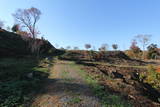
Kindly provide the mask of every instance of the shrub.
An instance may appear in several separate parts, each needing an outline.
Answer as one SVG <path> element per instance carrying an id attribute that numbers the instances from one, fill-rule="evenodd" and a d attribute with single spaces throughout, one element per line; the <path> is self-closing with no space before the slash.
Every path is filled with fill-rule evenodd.
<path id="1" fill-rule="evenodd" d="M 16 32 L 20 30 L 20 25 L 19 24 L 15 24 L 14 26 L 13 24 L 12 31 L 15 32 Z"/>
<path id="2" fill-rule="evenodd" d="M 147 72 L 144 72 L 140 74 L 140 79 L 142 79 L 144 83 L 149 83 L 147 84 L 153 85 L 151 86 L 157 89 L 160 89 L 160 80 L 159 82 L 160 78 L 160 68 L 158 67 L 156 67 L 152 65 L 148 65 L 147 70 Z"/>
<path id="3" fill-rule="evenodd" d="M 160 66 L 158 66 L 156 70 L 157 73 L 160 73 Z"/>
<path id="4" fill-rule="evenodd" d="M 147 47 L 148 51 L 147 55 L 148 59 L 156 59 L 156 58 L 159 54 L 157 46 L 157 44 L 152 44 Z"/>
<path id="5" fill-rule="evenodd" d="M 137 45 L 136 39 L 135 41 L 134 39 L 131 43 L 130 50 L 126 51 L 126 53 L 129 57 L 133 58 L 137 58 L 140 59 L 142 55 L 142 51 L 141 50 Z"/>

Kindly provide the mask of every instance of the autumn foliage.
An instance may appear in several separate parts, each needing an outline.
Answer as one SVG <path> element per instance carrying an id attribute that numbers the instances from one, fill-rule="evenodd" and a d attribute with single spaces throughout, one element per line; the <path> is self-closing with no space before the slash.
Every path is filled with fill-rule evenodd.
<path id="1" fill-rule="evenodd" d="M 136 58 L 140 59 L 142 55 L 142 51 L 141 50 L 137 45 L 137 41 L 135 40 L 134 39 L 131 43 L 130 49 L 127 51 L 126 52 L 127 55 L 132 58 Z"/>
<path id="2" fill-rule="evenodd" d="M 159 65 L 156 69 L 156 72 L 160 73 L 160 67 Z"/>

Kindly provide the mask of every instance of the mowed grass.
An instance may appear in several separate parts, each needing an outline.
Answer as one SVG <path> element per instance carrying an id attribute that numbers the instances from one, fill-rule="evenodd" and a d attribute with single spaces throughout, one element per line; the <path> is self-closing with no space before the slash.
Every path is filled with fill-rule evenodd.
<path id="1" fill-rule="evenodd" d="M 43 79 L 47 78 L 49 69 L 48 67 L 39 66 L 39 63 L 42 61 L 32 58 L 23 58 L 19 59 L 13 58 L 1 58 L 0 61 L 0 107 L 19 107 L 28 106 L 30 101 L 31 101 L 32 95 L 35 92 L 41 87 Z M 33 76 L 29 77 L 28 75 L 33 72 Z"/>

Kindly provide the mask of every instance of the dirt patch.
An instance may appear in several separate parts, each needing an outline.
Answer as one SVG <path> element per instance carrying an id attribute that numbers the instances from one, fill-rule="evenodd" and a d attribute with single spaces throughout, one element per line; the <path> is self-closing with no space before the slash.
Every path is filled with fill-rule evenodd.
<path id="1" fill-rule="evenodd" d="M 51 70 L 51 72 L 49 78 L 46 82 L 45 88 L 41 94 L 35 98 L 35 99 L 32 105 L 38 107 L 89 107 L 87 106 L 96 107 L 100 107 L 101 105 L 99 99 L 96 97 L 95 97 L 90 88 L 84 81 L 82 77 L 79 74 L 77 69 L 73 67 L 74 65 L 70 62 L 62 61 L 58 61 Z"/>
<path id="2" fill-rule="evenodd" d="M 127 99 L 131 101 L 132 104 L 136 107 L 159 107 L 160 105 L 160 103 L 158 103 L 158 98 L 160 97 L 160 93 L 149 85 L 150 84 L 145 84 L 139 81 L 139 73 L 144 71 L 146 70 L 141 68 L 125 67 L 110 66 L 98 64 L 92 64 L 89 66 L 85 66 L 83 69 L 88 72 L 88 74 L 92 76 L 99 81 L 99 83 L 105 87 L 106 91 L 110 91 L 110 92 L 119 94 L 123 96 Z"/>

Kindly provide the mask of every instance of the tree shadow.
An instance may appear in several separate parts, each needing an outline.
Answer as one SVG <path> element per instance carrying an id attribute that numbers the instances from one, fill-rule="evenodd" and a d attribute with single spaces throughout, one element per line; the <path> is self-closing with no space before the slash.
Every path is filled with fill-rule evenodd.
<path id="1" fill-rule="evenodd" d="M 26 102 L 28 102 L 31 97 L 30 94 L 32 93 L 36 93 L 36 92 L 41 86 L 44 79 L 48 78 L 49 72 L 48 74 L 47 68 L 49 65 L 46 67 L 39 67 L 39 61 L 41 60 L 38 60 L 33 57 L 24 57 L 18 58 L 8 57 L 6 58 L 1 58 L 0 61 L 0 106 L 2 106 L 13 107 L 18 106 Z"/>
<path id="2" fill-rule="evenodd" d="M 86 84 L 72 82 L 68 81 L 68 83 L 66 79 L 46 79 L 45 85 L 42 86 L 44 87 L 41 87 L 39 92 L 34 95 L 35 96 L 33 100 L 32 101 L 29 106 L 32 106 L 37 99 L 42 97 L 44 100 L 43 96 L 45 95 L 51 97 L 49 96 L 53 97 L 53 99 L 57 97 L 57 96 L 61 99 L 57 99 L 60 100 L 64 98 L 68 98 L 66 99 L 70 101 L 72 99 L 70 98 L 79 97 L 81 96 L 82 98 L 96 98 L 98 100 L 100 99 L 94 95 L 92 91 L 92 87 Z M 46 99 L 49 97 L 45 97 Z M 74 81 L 73 79 L 72 81 Z M 82 99 L 84 100 L 86 99 Z"/>

